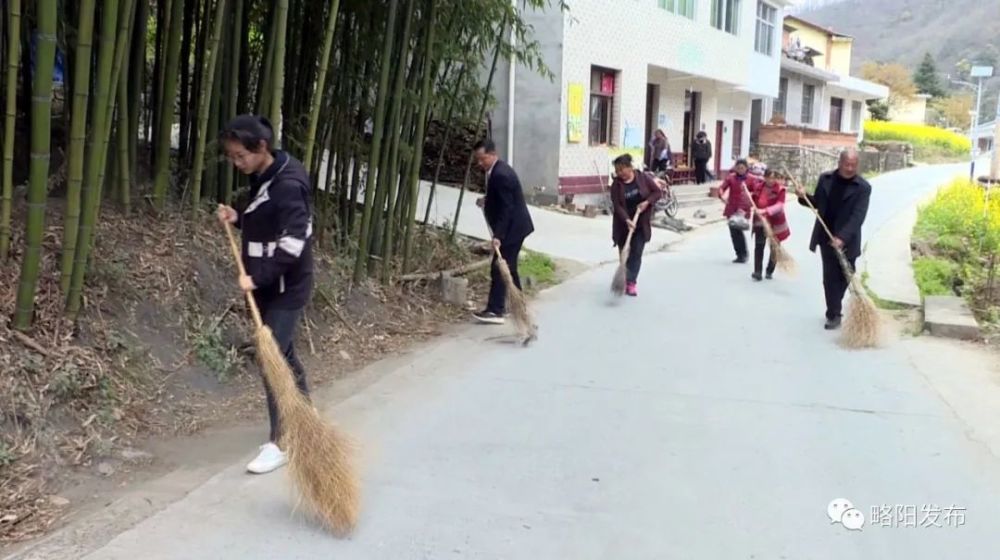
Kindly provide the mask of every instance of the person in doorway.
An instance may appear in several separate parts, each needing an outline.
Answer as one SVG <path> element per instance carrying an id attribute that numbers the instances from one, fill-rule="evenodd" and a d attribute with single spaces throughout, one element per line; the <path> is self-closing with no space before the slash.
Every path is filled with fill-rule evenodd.
<path id="1" fill-rule="evenodd" d="M 652 142 L 652 163 L 651 168 L 654 173 L 665 171 L 672 166 L 672 161 L 671 148 L 667 137 L 662 129 L 657 129 Z"/>
<path id="2" fill-rule="evenodd" d="M 708 163 L 713 154 L 712 145 L 704 131 L 699 131 L 696 135 L 692 148 L 692 157 L 694 161 L 696 184 L 702 184 L 706 183 L 708 176 Z"/>
<path id="3" fill-rule="evenodd" d="M 239 288 L 253 294 L 265 324 L 270 328 L 294 375 L 296 387 L 308 397 L 306 373 L 294 350 L 295 334 L 313 290 L 312 226 L 311 188 L 308 173 L 300 162 L 286 153 L 273 148 L 273 128 L 266 118 L 253 115 L 241 115 L 232 120 L 220 134 L 219 139 L 227 159 L 242 173 L 249 176 L 250 188 L 249 197 L 237 206 L 239 210 L 219 204 L 217 218 L 242 230 L 242 259 L 247 275 L 239 277 Z M 280 448 L 281 424 L 273 393 L 265 379 L 264 384 L 270 421 L 269 441 L 261 446 L 258 455 L 246 466 L 249 472 L 259 474 L 270 472 L 287 463 L 286 453 Z"/>
<path id="4" fill-rule="evenodd" d="M 814 194 L 808 195 L 800 185 L 796 185 L 796 195 L 803 206 L 812 205 L 832 232 L 834 238 L 830 239 L 818 219 L 815 223 L 810 241 L 810 250 L 814 252 L 819 246 L 823 267 L 823 281 L 826 304 L 826 330 L 838 329 L 842 319 L 842 301 L 848 286 L 848 281 L 842 269 L 837 252 L 842 252 L 853 272 L 862 247 L 862 227 L 866 219 L 871 193 L 871 185 L 858 172 L 858 152 L 852 148 L 843 151 L 840 155 L 837 170 L 821 174 Z"/>
<path id="5" fill-rule="evenodd" d="M 764 250 L 768 242 L 763 222 L 766 220 L 778 241 L 783 243 L 790 235 L 790 231 L 785 214 L 784 207 L 786 196 L 786 188 L 780 181 L 775 171 L 769 169 L 764 172 L 764 180 L 753 194 L 756 211 L 753 224 L 754 250 L 754 271 L 751 278 L 756 281 L 762 281 L 762 273 Z M 776 267 L 775 256 L 772 248 L 769 254 L 769 259 L 766 270 L 766 279 L 772 279 Z"/>
<path id="6" fill-rule="evenodd" d="M 614 243 L 618 248 L 620 253 L 623 249 L 629 232 L 634 230 L 626 263 L 626 293 L 630 296 L 637 296 L 637 280 L 640 270 L 644 248 L 651 238 L 651 217 L 653 212 L 649 210 L 662 195 L 661 186 L 652 175 L 638 172 L 634 169 L 632 157 L 628 154 L 623 154 L 613 161 L 616 177 L 611 187 L 611 198 L 614 210 L 613 214 L 612 235 Z"/>
<path id="7" fill-rule="evenodd" d="M 741 159 L 737 161 L 733 170 L 727 177 L 720 187 L 719 195 L 725 202 L 723 214 L 728 221 L 733 246 L 736 256 L 733 262 L 739 264 L 746 263 L 749 257 L 746 238 L 744 231 L 748 229 L 751 210 L 751 204 L 746 192 L 748 189 L 751 194 L 760 186 L 758 179 L 748 173 L 748 165 L 746 160 Z"/>
<path id="8" fill-rule="evenodd" d="M 492 248 L 499 248 L 500 255 L 508 265 L 516 287 L 522 289 L 518 272 L 518 259 L 525 239 L 535 230 L 518 176 L 511 166 L 499 159 L 494 141 L 486 139 L 479 142 L 474 146 L 474 155 L 478 165 L 486 174 L 486 195 L 477 200 L 477 205 L 482 208 L 492 235 Z M 478 321 L 488 324 L 503 324 L 505 319 L 507 295 L 506 288 L 496 263 L 497 258 L 494 250 L 490 290 L 486 309 L 473 314 Z"/>

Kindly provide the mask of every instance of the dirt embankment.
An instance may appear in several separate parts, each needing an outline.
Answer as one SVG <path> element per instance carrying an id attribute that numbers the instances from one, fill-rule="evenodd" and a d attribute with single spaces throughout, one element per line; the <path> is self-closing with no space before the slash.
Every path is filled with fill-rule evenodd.
<path id="1" fill-rule="evenodd" d="M 234 271 L 223 235 L 210 216 L 194 224 L 177 214 L 157 218 L 147 215 L 124 216 L 109 208 L 103 213 L 85 292 L 86 311 L 75 325 L 64 318 L 59 278 L 62 209 L 52 206 L 48 214 L 34 328 L 26 334 L 12 331 L 8 322 L 14 311 L 23 240 L 15 238 L 12 264 L 0 267 L 0 529 L 0 544 L 21 541 L 43 534 L 74 508 L 85 505 L 100 489 L 123 485 L 143 471 L 154 471 L 160 459 L 148 451 L 151 442 L 199 432 L 207 427 L 264 417 L 262 396 L 248 344 L 249 324 L 240 294 L 235 290 Z M 461 319 L 466 310 L 442 304 L 432 297 L 429 283 L 410 283 L 390 288 L 367 285 L 348 291 L 350 259 L 333 249 L 318 252 L 317 291 L 300 332 L 299 349 L 316 386 L 439 332 L 439 326 Z M 443 270 L 482 258 L 465 239 L 453 245 L 432 229 L 415 241 L 420 271 Z M 470 299 L 479 299 L 488 271 L 472 274 Z M 14 224 L 23 223 L 23 209 L 17 209 Z"/>

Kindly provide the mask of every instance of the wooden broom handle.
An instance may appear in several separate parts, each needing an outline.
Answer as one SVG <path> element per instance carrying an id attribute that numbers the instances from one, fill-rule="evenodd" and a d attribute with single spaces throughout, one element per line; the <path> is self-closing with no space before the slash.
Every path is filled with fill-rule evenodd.
<path id="1" fill-rule="evenodd" d="M 223 224 L 229 241 L 230 247 L 238 269 L 240 276 L 246 276 L 246 271 L 243 263 L 240 249 L 234 234 L 232 225 L 225 221 Z M 245 294 L 255 326 L 260 329 L 264 326 L 260 311 L 253 296 L 253 292 L 247 291 Z"/>
<path id="2" fill-rule="evenodd" d="M 827 225 L 818 211 L 812 203 L 808 196 L 806 196 L 801 198 L 806 201 L 806 202 L 827 234 L 831 241 L 834 239 L 834 235 Z M 782 171 L 785 176 L 797 186 L 802 187 L 802 185 L 795 179 L 791 175 L 786 168 L 782 168 Z"/>
<path id="3" fill-rule="evenodd" d="M 741 182 L 741 186 L 744 192 L 747 196 L 752 208 L 754 211 L 753 213 L 758 216 L 764 221 L 765 217 L 759 213 L 759 209 L 753 199 L 753 197 L 748 188 L 745 182 Z"/>

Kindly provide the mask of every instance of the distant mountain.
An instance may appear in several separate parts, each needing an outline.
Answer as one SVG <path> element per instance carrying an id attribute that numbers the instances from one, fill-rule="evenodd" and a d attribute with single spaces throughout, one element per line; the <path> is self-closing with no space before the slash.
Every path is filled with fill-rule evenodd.
<path id="1" fill-rule="evenodd" d="M 869 60 L 900 62 L 912 68 L 918 64 L 926 51 L 936 59 L 940 73 L 958 76 L 955 64 L 962 60 L 985 62 L 995 65 L 1000 61 L 1000 37 L 996 26 L 1000 19 L 1000 0 L 802 0 L 794 12 L 804 19 L 854 37 L 852 68 L 856 72 L 862 63 Z"/>

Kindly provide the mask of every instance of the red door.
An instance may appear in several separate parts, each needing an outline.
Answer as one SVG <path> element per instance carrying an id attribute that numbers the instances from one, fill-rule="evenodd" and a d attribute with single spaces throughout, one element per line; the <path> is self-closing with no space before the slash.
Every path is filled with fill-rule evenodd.
<path id="1" fill-rule="evenodd" d="M 716 127 L 714 145 L 714 172 L 717 178 L 720 177 L 721 171 L 721 160 L 723 140 L 724 130 L 724 121 L 716 121 Z"/>

